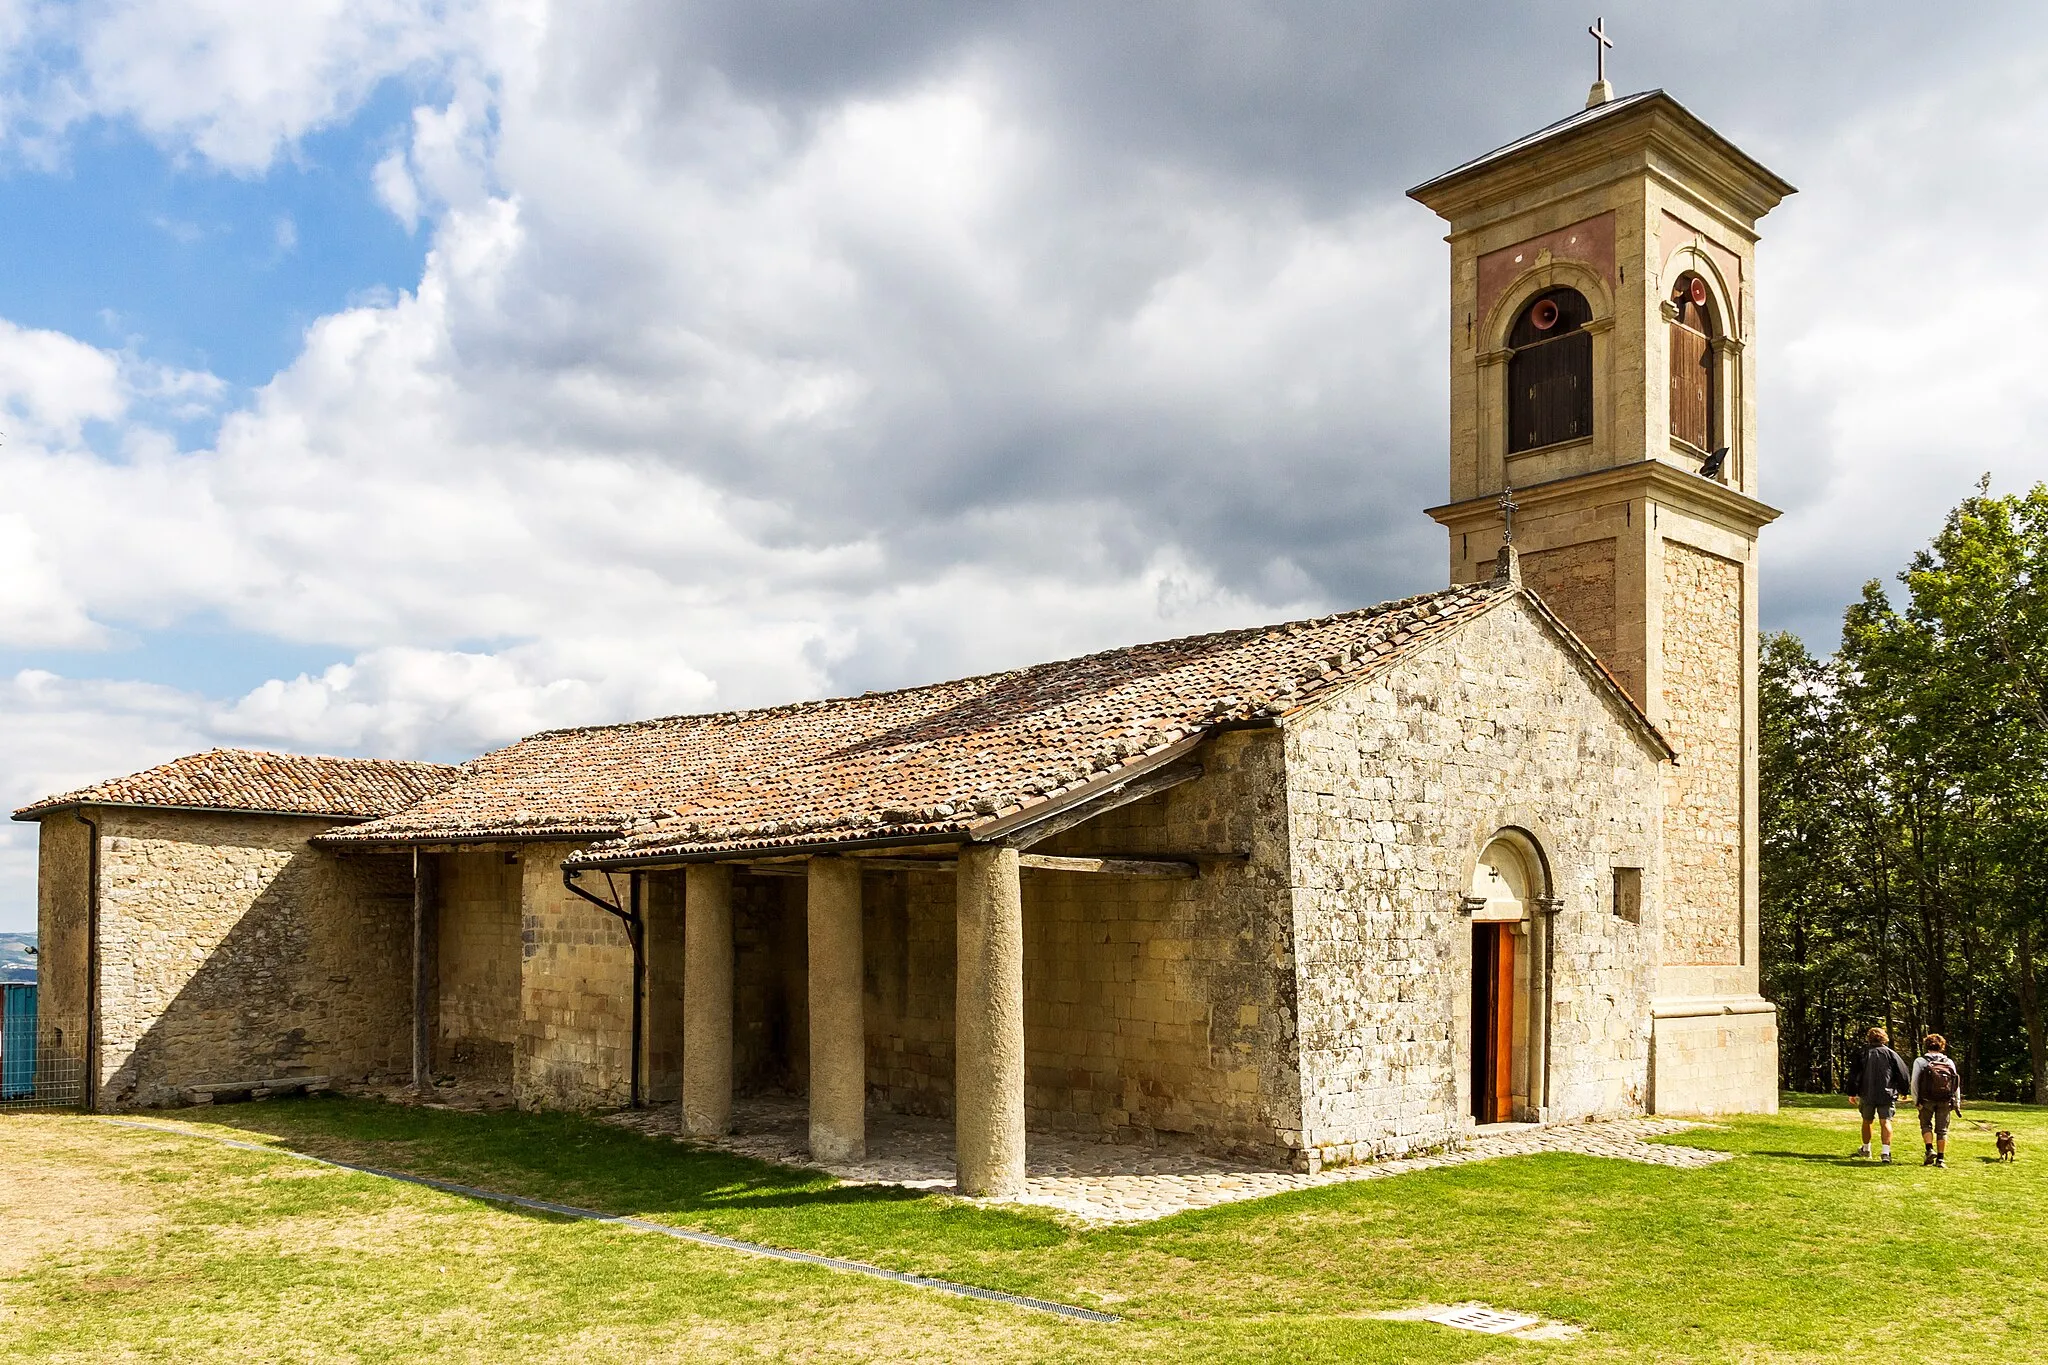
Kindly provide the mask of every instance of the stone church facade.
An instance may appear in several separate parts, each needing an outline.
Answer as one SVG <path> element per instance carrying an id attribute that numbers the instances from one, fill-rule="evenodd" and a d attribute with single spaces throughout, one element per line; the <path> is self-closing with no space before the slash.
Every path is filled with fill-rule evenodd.
<path id="1" fill-rule="evenodd" d="M 806 1096 L 814 1152 L 828 1161 L 859 1153 L 875 1106 L 952 1118 L 964 1190 L 1016 1190 L 1031 1128 L 1180 1142 L 1311 1168 L 1453 1143 L 1480 1124 L 1775 1107 L 1775 1017 L 1756 990 L 1755 537 L 1773 513 L 1753 498 L 1753 226 L 1787 187 L 1659 92 L 1603 103 L 1413 191 L 1452 224 L 1452 405 L 1450 589 L 1357 612 L 1124 649 L 953 683 L 778 708 L 541 733 L 457 768 L 219 750 L 36 803 L 15 817 L 40 821 L 44 1016 L 87 1050 L 96 1107 L 166 1104 L 296 1076 L 450 1078 L 504 1088 L 526 1107 L 678 1102 L 686 1132 L 725 1132 L 736 1093 Z"/>

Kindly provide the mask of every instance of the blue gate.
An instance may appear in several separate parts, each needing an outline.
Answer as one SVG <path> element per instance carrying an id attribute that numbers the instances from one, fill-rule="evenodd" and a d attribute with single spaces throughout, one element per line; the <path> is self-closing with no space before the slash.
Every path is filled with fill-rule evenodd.
<path id="1" fill-rule="evenodd" d="M 0 1100 L 28 1098 L 34 1096 L 37 1047 L 37 987 L 29 984 L 0 984 L 0 1047 Z"/>

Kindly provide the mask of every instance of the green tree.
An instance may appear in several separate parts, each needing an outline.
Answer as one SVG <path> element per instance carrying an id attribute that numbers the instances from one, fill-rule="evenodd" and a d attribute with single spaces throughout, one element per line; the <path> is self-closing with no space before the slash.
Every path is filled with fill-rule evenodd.
<path id="1" fill-rule="evenodd" d="M 1992 496 L 1987 482 L 1948 516 L 1940 533 L 1900 574 L 1907 601 L 1898 609 L 1875 580 L 1845 614 L 1840 651 L 1823 661 L 1787 635 L 1763 640 L 1760 685 L 1765 981 L 1786 1022 L 1785 1080 L 1796 1086 L 1836 1081 L 1858 1031 L 1873 1019 L 1911 1035 L 1933 1028 L 1949 1035 L 1978 1091 L 2023 1091 L 2048 1104 L 2048 1038 L 2044 1038 L 2043 951 L 2048 935 L 2048 485 L 2022 495 Z"/>
<path id="2" fill-rule="evenodd" d="M 2048 919 L 2048 734 L 2048 486 L 2037 485 L 2025 495 L 1991 496 L 1988 475 L 1976 494 L 1951 513 L 1942 531 L 1902 576 L 1911 594 L 1906 616 L 1931 639 L 1932 668 L 1939 679 L 1955 783 L 1978 819 L 1973 835 L 1978 892 L 1996 928 L 2000 961 L 2009 960 L 2028 1046 L 2031 1087 L 2035 1101 L 2048 1104 L 2048 1047 L 2044 1035 L 2037 955 Z"/>

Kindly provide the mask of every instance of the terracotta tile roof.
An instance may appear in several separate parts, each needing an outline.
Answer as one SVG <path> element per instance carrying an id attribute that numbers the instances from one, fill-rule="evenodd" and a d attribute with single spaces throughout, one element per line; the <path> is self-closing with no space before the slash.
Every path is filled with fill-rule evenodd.
<path id="1" fill-rule="evenodd" d="M 462 770 L 439 764 L 372 759 L 307 756 L 246 749 L 214 749 L 143 771 L 37 801 L 14 812 L 16 820 L 32 820 L 78 805 L 134 806 L 300 814 L 365 819 L 390 814 L 450 786 Z"/>
<path id="2" fill-rule="evenodd" d="M 577 856 L 592 864 L 672 855 L 953 836 L 1055 800 L 1192 741 L 1215 727 L 1284 717 L 1449 634 L 1520 590 L 1494 580 L 1348 613 L 1150 644 L 931 686 L 752 711 L 680 717 L 538 734 L 468 764 L 462 783 L 382 820 L 322 835 L 328 844 L 546 838 L 605 841 Z"/>

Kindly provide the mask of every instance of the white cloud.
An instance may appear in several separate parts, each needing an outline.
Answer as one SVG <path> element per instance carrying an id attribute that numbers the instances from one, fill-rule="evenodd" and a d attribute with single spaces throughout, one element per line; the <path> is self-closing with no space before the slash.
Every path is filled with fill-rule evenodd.
<path id="1" fill-rule="evenodd" d="M 11 445 L 40 440 L 78 445 L 87 422 L 113 420 L 125 414 L 130 398 L 122 382 L 120 358 L 55 331 L 24 329 L 0 318 L 0 404 L 9 428 L 0 438 Z"/>
<path id="2" fill-rule="evenodd" d="M 488 19 L 463 0 L 303 0 L 287 5 L 245 4 L 230 0 L 88 0 L 84 3 L 36 7 L 46 41 L 67 51 L 71 61 L 21 120 L 58 129 L 87 116 L 127 118 L 161 143 L 237 172 L 260 172 L 302 136 L 346 118 L 382 81 L 408 73 L 432 80 L 484 33 Z"/>
<path id="3" fill-rule="evenodd" d="M 1986 470 L 2004 492 L 2048 477 L 2035 434 L 2048 426 L 2048 390 L 2040 383 L 2034 320 L 2048 314 L 2048 280 L 2031 263 L 2048 252 L 2038 176 L 2014 171 L 2044 164 L 2032 130 L 2048 118 L 2048 96 L 2036 55 L 2026 55 L 1964 82 L 1905 89 L 1895 105 L 1860 117 L 1803 178 L 1802 195 L 1787 205 L 1785 229 L 1769 242 L 1759 285 L 1770 401 L 1764 409 L 1763 493 L 1789 511 L 1767 534 L 1767 588 L 1776 594 L 1781 623 L 1795 625 L 1829 648 L 1842 610 L 1868 577 L 1891 579 Z"/>
<path id="4" fill-rule="evenodd" d="M 372 176 L 372 185 L 378 199 L 405 227 L 409 234 L 417 231 L 423 206 L 418 186 L 410 171 L 405 150 L 400 148 L 391 151 L 376 164 Z"/>
<path id="5" fill-rule="evenodd" d="M 105 643 L 108 633 L 88 616 L 83 603 L 66 590 L 58 572 L 45 553 L 34 522 L 23 511 L 0 512 L 0 643 L 17 648 L 91 648 Z"/>

